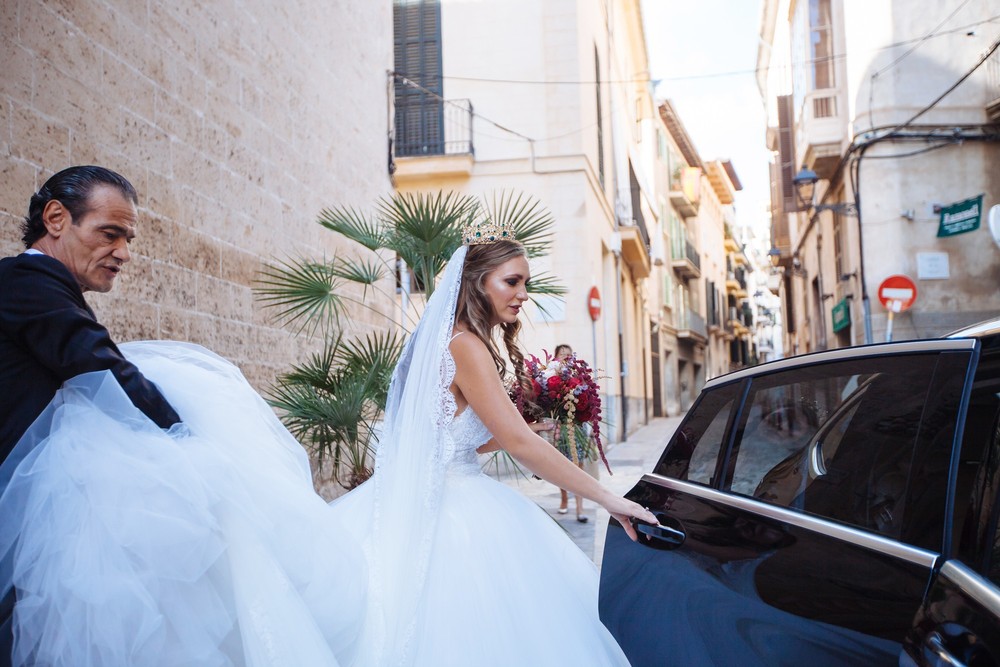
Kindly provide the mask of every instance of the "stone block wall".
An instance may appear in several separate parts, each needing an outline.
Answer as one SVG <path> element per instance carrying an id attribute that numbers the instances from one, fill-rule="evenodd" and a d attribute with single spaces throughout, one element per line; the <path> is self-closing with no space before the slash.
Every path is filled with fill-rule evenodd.
<path id="1" fill-rule="evenodd" d="M 88 294 L 88 299 L 118 341 L 161 338 L 201 343 L 238 364 L 253 385 L 262 389 L 312 345 L 275 325 L 252 297 L 251 286 L 262 263 L 272 258 L 330 256 L 339 250 L 335 236 L 314 223 L 321 208 L 341 204 L 364 208 L 392 190 L 386 167 L 387 70 L 392 67 L 392 18 L 390 1 L 282 3 L 244 0 L 211 3 L 132 0 L 3 0 L 0 9 L 0 249 L 4 256 L 21 251 L 18 225 L 32 193 L 53 173 L 72 164 L 99 164 L 117 170 L 132 181 L 140 195 L 138 236 L 133 244 L 133 257 L 111 294 Z M 386 325 L 367 311 L 359 311 L 351 317 L 358 331 Z"/>

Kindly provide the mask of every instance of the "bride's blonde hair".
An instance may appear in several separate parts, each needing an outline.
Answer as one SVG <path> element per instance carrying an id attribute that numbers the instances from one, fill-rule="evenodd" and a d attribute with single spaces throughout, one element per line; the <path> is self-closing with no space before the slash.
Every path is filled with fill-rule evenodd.
<path id="1" fill-rule="evenodd" d="M 509 240 L 501 240 L 492 243 L 470 246 L 465 259 L 456 308 L 455 321 L 463 323 L 487 346 L 502 379 L 506 375 L 506 365 L 493 338 L 490 323 L 493 316 L 493 306 L 485 290 L 485 279 L 488 274 L 506 262 L 517 257 L 527 257 L 527 252 L 520 242 Z M 512 323 L 500 323 L 503 334 L 503 341 L 517 381 L 524 386 L 528 381 L 524 366 L 524 356 L 517 342 L 517 336 L 521 327 L 520 321 L 516 320 Z"/>

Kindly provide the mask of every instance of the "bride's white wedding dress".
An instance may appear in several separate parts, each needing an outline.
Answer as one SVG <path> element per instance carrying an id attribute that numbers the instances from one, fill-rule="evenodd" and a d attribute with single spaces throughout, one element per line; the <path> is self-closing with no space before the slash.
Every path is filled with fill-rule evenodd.
<path id="1" fill-rule="evenodd" d="M 467 246 L 455 251 L 392 375 L 372 479 L 331 505 L 365 548 L 369 570 L 368 599 L 357 663 L 360 667 L 521 667 L 563 665 L 594 667 L 628 665 L 626 658 L 598 616 L 598 576 L 595 567 L 548 515 L 520 494 L 481 473 L 476 451 L 491 435 L 471 407 L 456 415 L 456 401 L 449 389 L 455 377 L 455 363 L 449 351 Z"/>
<path id="2" fill-rule="evenodd" d="M 426 573 L 416 608 L 411 640 L 398 664 L 440 667 L 476 665 L 520 667 L 566 665 L 581 667 L 628 665 L 626 657 L 598 617 L 598 574 L 595 566 L 547 514 L 521 494 L 483 474 L 475 450 L 492 437 L 470 406 L 448 422 L 441 444 L 446 472 L 441 489 L 436 527 L 432 534 Z M 341 518 L 370 549 L 375 502 L 374 485 L 370 481 L 333 503 Z M 397 664 L 382 653 L 383 642 L 378 629 L 385 619 L 369 619 L 357 664 L 369 666 Z M 402 523 L 413 520 L 411 507 L 403 506 L 379 509 L 381 516 Z M 373 600 L 372 613 L 393 614 L 393 591 L 382 591 L 385 601 Z M 394 554 L 401 569 L 415 568 L 415 548 Z M 454 415 L 455 403 L 449 392 L 442 411 Z M 417 586 L 421 578 L 415 573 L 412 583 Z"/>
<path id="3" fill-rule="evenodd" d="M 233 365 L 201 347 L 180 343 L 154 342 L 123 344 L 122 351 L 160 389 L 184 421 L 166 434 L 134 407 L 110 372 L 85 374 L 67 383 L 22 442 L 30 453 L 1 472 L 17 467 L 0 502 L 0 585 L 12 579 L 17 589 L 15 663 L 72 667 L 144 665 L 329 667 L 353 662 L 367 598 L 364 556 L 324 500 L 314 493 L 308 460 L 303 450 Z"/>

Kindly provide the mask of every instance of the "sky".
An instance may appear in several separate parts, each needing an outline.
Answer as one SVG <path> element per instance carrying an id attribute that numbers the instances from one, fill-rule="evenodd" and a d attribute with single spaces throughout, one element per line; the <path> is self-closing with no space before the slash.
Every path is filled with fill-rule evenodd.
<path id="1" fill-rule="evenodd" d="M 656 98 L 670 100 L 703 160 L 730 159 L 744 188 L 736 197 L 737 220 L 740 224 L 767 225 L 766 212 L 769 200 L 768 152 L 765 145 L 766 115 L 753 72 L 756 62 L 762 0 L 641 0 L 652 80 L 657 81 Z M 712 76 L 732 72 L 744 72 L 736 75 Z"/>

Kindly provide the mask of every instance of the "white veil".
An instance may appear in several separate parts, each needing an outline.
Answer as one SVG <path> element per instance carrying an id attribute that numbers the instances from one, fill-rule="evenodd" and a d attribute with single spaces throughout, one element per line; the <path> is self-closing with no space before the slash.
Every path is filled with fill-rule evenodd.
<path id="1" fill-rule="evenodd" d="M 405 664 L 409 659 L 425 586 L 434 533 L 436 529 L 444 476 L 449 458 L 443 431 L 453 419 L 455 403 L 449 389 L 454 376 L 454 363 L 448 351 L 467 246 L 463 245 L 456 250 L 449 261 L 441 281 L 429 300 L 419 323 L 406 345 L 393 374 L 385 410 L 385 426 L 376 455 L 375 472 L 371 482 L 374 486 L 374 506 L 370 563 L 369 641 L 375 642 L 379 654 L 376 665 Z"/>

